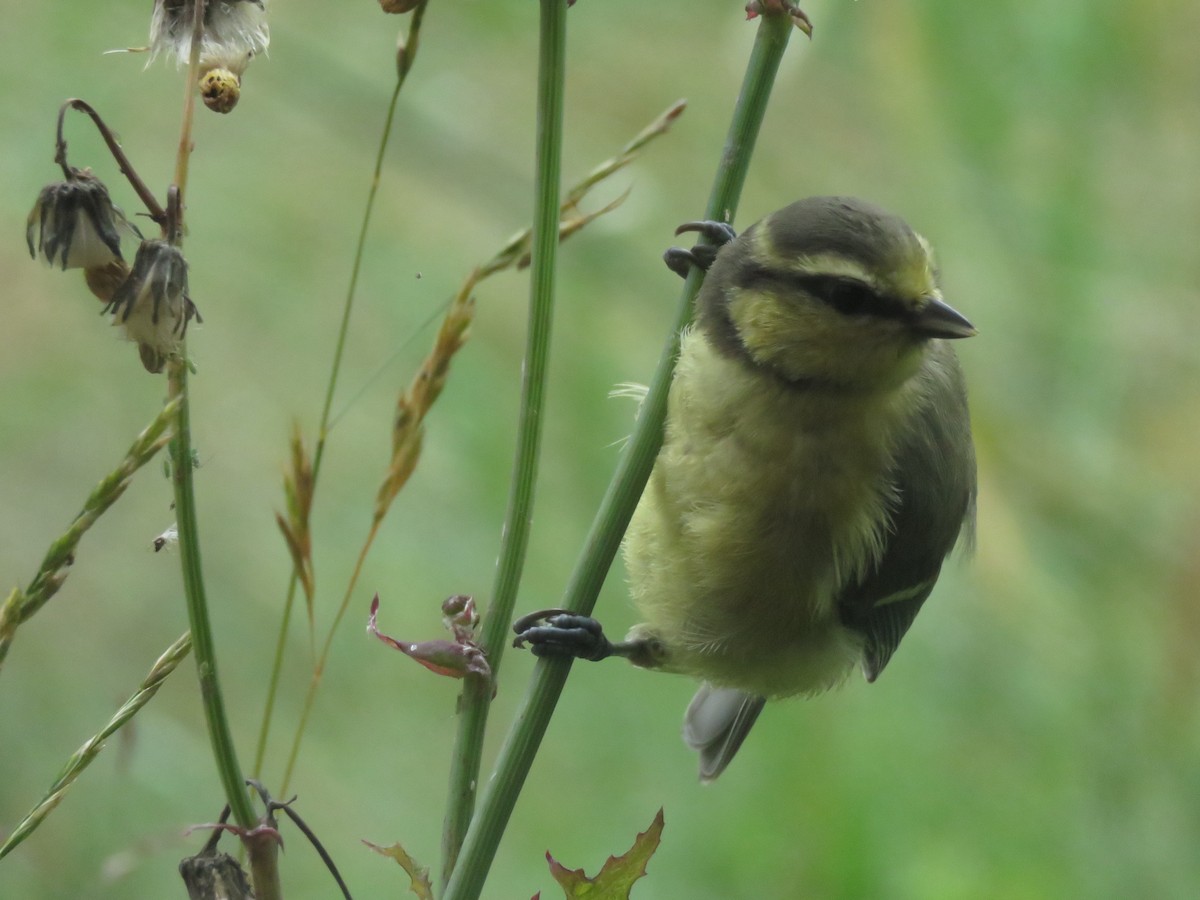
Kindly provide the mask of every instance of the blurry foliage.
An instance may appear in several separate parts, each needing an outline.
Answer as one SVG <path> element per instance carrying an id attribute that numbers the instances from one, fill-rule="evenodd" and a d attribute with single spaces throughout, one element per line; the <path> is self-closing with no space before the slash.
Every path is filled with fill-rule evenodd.
<path id="1" fill-rule="evenodd" d="M 527 896 L 551 888 L 542 855 L 588 860 L 663 805 L 672 824 L 636 897 L 1186 897 L 1200 881 L 1200 734 L 1196 635 L 1200 633 L 1200 359 L 1198 114 L 1200 6 L 1189 2 L 811 2 L 814 42 L 793 41 L 742 204 L 739 225 L 806 193 L 860 193 L 902 213 L 938 247 L 946 294 L 982 331 L 961 350 L 972 390 L 982 483 L 977 554 L 948 573 L 881 682 L 770 710 L 719 785 L 701 790 L 677 730 L 690 685 L 619 666 L 577 667 L 499 854 L 485 897 Z M 249 753 L 290 559 L 271 521 L 292 418 L 315 421 L 370 166 L 394 72 L 394 25 L 372 4 L 274 3 L 271 53 L 247 74 L 237 111 L 200 120 L 189 200 L 191 291 L 206 317 L 191 339 L 198 482 L 209 589 L 234 732 Z M 606 390 L 650 372 L 677 287 L 658 259 L 675 226 L 700 210 L 751 35 L 738 2 L 583 0 L 570 13 L 566 173 L 578 176 L 678 95 L 691 102 L 672 135 L 634 168 L 626 207 L 563 248 L 545 463 L 521 608 L 554 604 L 633 414 Z M 177 129 L 178 79 L 102 50 L 142 43 L 149 4 L 20 4 L 5 10 L 1 99 L 0 217 L 11 225 L 0 256 L 7 283 L 0 346 L 0 571 L 8 591 L 162 399 L 163 384 L 143 374 L 85 291 L 29 261 L 20 228 L 52 166 L 54 110 L 66 96 L 85 95 L 113 124 L 150 181 L 165 183 Z M 393 396 L 429 342 L 429 325 L 473 260 L 529 220 L 535 5 L 435 3 L 401 109 L 353 324 L 343 403 L 397 350 L 400 356 L 337 419 L 312 516 L 316 565 L 330 587 L 346 574 L 388 452 Z M 172 519 L 169 485 L 145 472 L 81 543 L 71 580 L 13 645 L 0 686 L 0 827 L 12 827 L 99 717 L 108 713 L 184 625 L 177 559 L 150 546 Z M 398 501 L 363 578 L 362 616 L 375 589 L 387 594 L 396 633 L 419 633 L 445 595 L 486 593 L 507 489 L 524 313 L 525 281 L 506 275 L 480 291 L 477 323 L 428 428 L 422 462 Z M 456 690 L 347 629 L 339 636 L 296 779 L 300 809 L 362 897 L 398 890 L 394 872 L 358 840 L 401 841 L 419 860 L 436 860 Z M 0 866 L 0 895 L 26 898 L 178 896 L 175 861 L 196 848 L 181 826 L 215 818 L 219 794 L 192 680 L 176 677 L 136 721 L 124 753 L 101 756 L 43 829 Z M 316 860 L 294 853 L 283 868 L 289 898 L 329 896 Z M 511 653 L 492 720 L 502 725 L 532 662 Z M 308 639 L 298 631 L 281 713 L 295 716 Z M 631 619 L 616 571 L 598 608 L 614 633 Z M 111 177 L 93 135 L 75 127 L 71 153 Z M 328 616 L 335 597 L 318 589 L 315 617 Z"/>

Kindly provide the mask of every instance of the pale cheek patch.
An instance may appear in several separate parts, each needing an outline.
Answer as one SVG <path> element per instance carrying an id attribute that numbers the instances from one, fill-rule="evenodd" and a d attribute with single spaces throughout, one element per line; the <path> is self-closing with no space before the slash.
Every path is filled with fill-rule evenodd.
<path id="1" fill-rule="evenodd" d="M 744 346 L 751 356 L 761 362 L 777 360 L 783 355 L 803 347 L 835 339 L 828 335 L 828 318 L 803 305 L 785 302 L 766 293 L 754 292 L 737 295 L 730 304 L 730 312 Z"/>

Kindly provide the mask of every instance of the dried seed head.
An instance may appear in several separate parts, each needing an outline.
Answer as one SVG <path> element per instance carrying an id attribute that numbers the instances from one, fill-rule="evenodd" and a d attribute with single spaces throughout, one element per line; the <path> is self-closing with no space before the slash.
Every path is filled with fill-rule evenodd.
<path id="1" fill-rule="evenodd" d="M 144 343 L 138 343 L 139 357 L 146 371 L 152 374 L 158 374 L 162 372 L 165 366 L 169 354 L 161 352 L 151 345 Z"/>
<path id="2" fill-rule="evenodd" d="M 42 190 L 27 219 L 26 237 L 30 254 L 36 259 L 40 254 L 49 265 L 60 265 L 63 270 L 70 268 L 99 268 L 121 259 L 120 236 L 138 234 L 120 210 L 114 206 L 105 185 L 87 171 L 72 170 L 71 176 L 65 181 L 49 185 Z"/>
<path id="3" fill-rule="evenodd" d="M 122 327 L 129 338 L 137 342 L 144 366 L 151 372 L 161 371 L 168 357 L 177 351 L 189 321 L 194 317 L 200 320 L 198 311 L 188 295 L 187 263 L 179 249 L 162 240 L 146 240 L 139 247 L 130 274 L 117 290 L 105 311 L 112 312 L 113 324 Z"/>
<path id="4" fill-rule="evenodd" d="M 201 50 L 201 69 L 225 68 L 240 76 L 254 56 L 265 51 L 270 41 L 264 0 L 208 0 L 204 15 L 204 32 Z M 163 52 L 175 57 L 178 65 L 186 64 L 190 54 L 195 6 L 193 0 L 155 0 L 150 29 L 151 59 Z"/>
<path id="5" fill-rule="evenodd" d="M 218 113 L 229 113 L 237 104 L 240 97 L 240 77 L 226 68 L 215 68 L 203 75 L 199 82 L 200 95 L 206 107 Z"/>
<path id="6" fill-rule="evenodd" d="M 130 274 L 130 267 L 122 260 L 115 260 L 102 267 L 90 267 L 84 269 L 85 282 L 95 296 L 106 304 L 111 303 L 117 291 Z"/>

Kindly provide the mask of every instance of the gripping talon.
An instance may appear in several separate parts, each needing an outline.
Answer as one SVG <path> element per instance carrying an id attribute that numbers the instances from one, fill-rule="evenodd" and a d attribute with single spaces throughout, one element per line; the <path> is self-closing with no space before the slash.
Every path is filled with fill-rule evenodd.
<path id="1" fill-rule="evenodd" d="M 704 244 L 697 244 L 691 250 L 675 247 L 668 249 L 664 254 L 664 261 L 670 269 L 685 279 L 693 266 L 707 272 L 715 260 L 720 248 L 731 241 L 736 237 L 736 231 L 727 223 L 707 220 L 682 223 L 675 231 L 676 236 L 690 231 L 698 233 L 710 243 Z"/>
<path id="2" fill-rule="evenodd" d="M 686 279 L 693 265 L 706 271 L 708 267 L 698 259 L 692 250 L 678 247 L 672 247 L 664 252 L 663 259 L 668 268 L 682 278 Z"/>
<path id="3" fill-rule="evenodd" d="M 531 652 L 538 657 L 574 658 L 598 661 L 612 655 L 615 646 L 604 636 L 600 623 L 592 618 L 578 615 L 562 609 L 547 609 L 527 615 L 514 622 L 513 628 L 517 635 L 513 643 L 514 648 L 523 648 L 527 643 Z"/>
<path id="4" fill-rule="evenodd" d="M 536 611 L 523 616 L 515 621 L 512 626 L 513 631 L 519 636 L 539 622 L 560 615 L 571 615 L 570 611 L 562 608 L 549 608 Z M 522 646 L 520 643 L 513 646 Z M 521 641 L 520 636 L 516 640 Z"/>
<path id="5" fill-rule="evenodd" d="M 696 232 L 708 239 L 715 247 L 720 247 L 736 238 L 736 232 L 729 223 L 710 220 L 700 220 L 682 223 L 674 232 L 677 236 L 686 232 Z"/>

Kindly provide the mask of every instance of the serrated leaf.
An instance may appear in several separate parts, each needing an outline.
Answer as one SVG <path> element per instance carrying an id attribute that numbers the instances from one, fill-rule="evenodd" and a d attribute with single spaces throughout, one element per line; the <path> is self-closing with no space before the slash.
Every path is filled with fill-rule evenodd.
<path id="1" fill-rule="evenodd" d="M 428 868 L 420 866 L 404 849 L 401 844 L 396 843 L 388 847 L 381 847 L 363 839 L 364 844 L 379 854 L 394 859 L 405 871 L 411 878 L 411 891 L 422 900 L 433 900 L 434 896 Z"/>
<path id="2" fill-rule="evenodd" d="M 565 897 L 569 899 L 586 897 L 590 900 L 628 900 L 633 884 L 646 874 L 646 866 L 659 845 L 664 822 L 661 807 L 650 827 L 638 835 L 629 851 L 622 855 L 609 858 L 594 878 L 589 878 L 582 869 L 568 869 L 553 858 L 550 852 L 546 854 L 552 876 L 564 890 Z"/>

